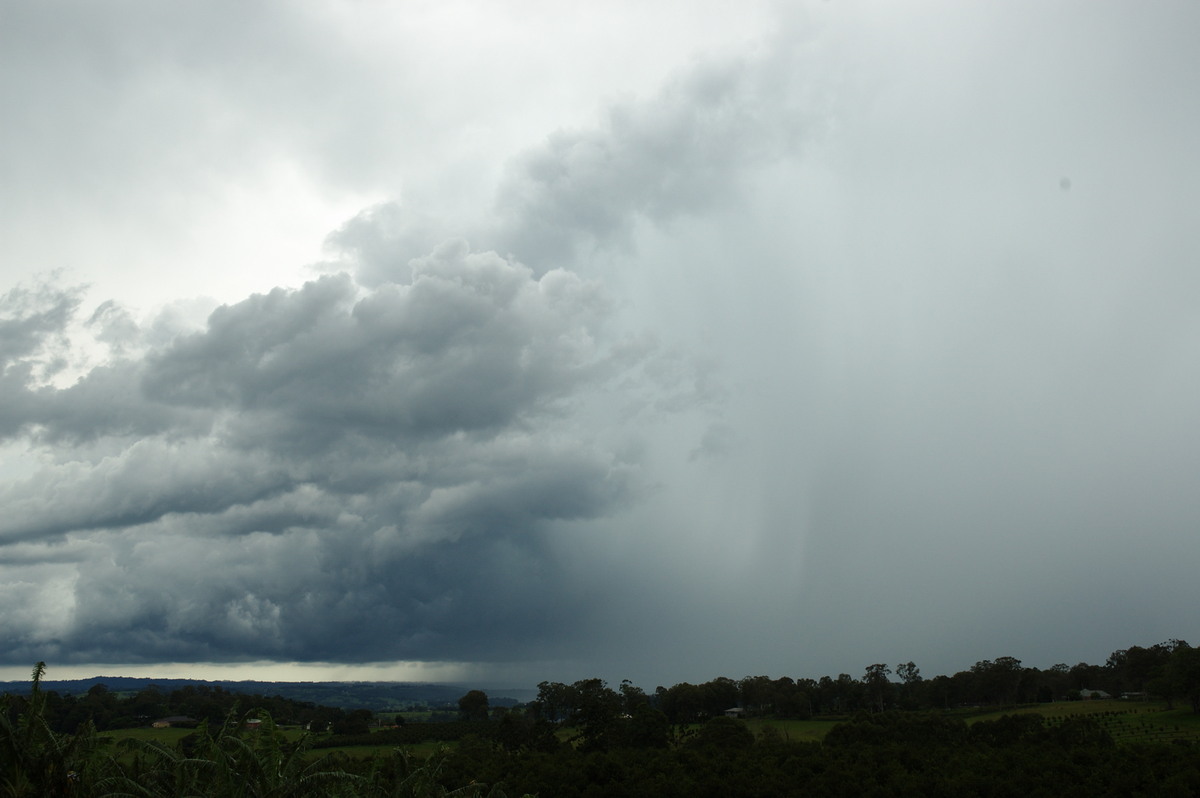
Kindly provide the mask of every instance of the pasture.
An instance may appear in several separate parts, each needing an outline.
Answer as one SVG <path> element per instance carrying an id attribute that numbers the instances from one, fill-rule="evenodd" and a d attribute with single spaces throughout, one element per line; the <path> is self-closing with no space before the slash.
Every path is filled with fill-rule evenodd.
<path id="1" fill-rule="evenodd" d="M 1071 717 L 1084 716 L 1093 719 L 1119 743 L 1145 743 L 1181 740 L 1200 741 L 1200 716 L 1183 707 L 1168 709 L 1166 703 L 1161 701 L 1134 702 L 1116 699 L 1105 700 L 1060 702 L 989 711 L 966 718 L 968 724 L 1015 714 L 1041 714 L 1049 725 L 1056 725 Z"/>

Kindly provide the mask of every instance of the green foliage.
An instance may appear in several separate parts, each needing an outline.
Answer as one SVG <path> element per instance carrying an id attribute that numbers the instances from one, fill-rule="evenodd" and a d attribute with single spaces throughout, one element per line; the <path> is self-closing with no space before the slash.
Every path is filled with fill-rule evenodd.
<path id="1" fill-rule="evenodd" d="M 752 747 L 756 741 L 753 734 L 742 721 L 722 716 L 712 718 L 704 723 L 693 737 L 688 740 L 687 744 L 694 747 L 712 749 L 718 751 L 743 751 Z"/>
<path id="2" fill-rule="evenodd" d="M 85 773 L 91 770 L 99 744 L 94 728 L 85 723 L 76 735 L 57 734 L 45 720 L 46 697 L 39 688 L 45 672 L 45 663 L 40 662 L 33 668 L 31 695 L 22 707 L 11 695 L 0 700 L 0 788 L 8 798 L 55 796 L 70 794 Z"/>
<path id="3" fill-rule="evenodd" d="M 480 690 L 471 690 L 459 699 L 458 704 L 461 719 L 467 721 L 487 721 L 489 713 L 489 702 L 487 694 Z"/>
<path id="4" fill-rule="evenodd" d="M 257 728 L 247 728 L 248 717 L 230 713 L 214 734 L 205 723 L 189 743 L 170 747 L 156 741 L 129 738 L 122 743 L 136 752 L 133 763 L 121 773 L 103 780 L 100 786 L 112 797 L 161 798 L 200 795 L 265 798 L 298 798 L 357 794 L 352 790 L 365 784 L 363 777 L 330 767 L 325 760 L 309 761 L 305 755 L 308 748 L 308 737 L 291 743 L 279 732 L 270 716 L 259 716 L 260 724 Z"/>

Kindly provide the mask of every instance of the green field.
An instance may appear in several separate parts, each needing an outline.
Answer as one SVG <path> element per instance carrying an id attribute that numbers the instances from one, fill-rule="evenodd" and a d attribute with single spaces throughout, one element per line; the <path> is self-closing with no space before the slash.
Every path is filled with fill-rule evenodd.
<path id="1" fill-rule="evenodd" d="M 1018 707 L 974 715 L 966 719 L 968 724 L 984 720 L 993 720 L 1006 715 L 1032 713 L 1042 715 L 1051 726 L 1069 717 L 1084 716 L 1092 718 L 1118 742 L 1168 742 L 1174 740 L 1200 741 L 1200 716 L 1185 708 L 1168 709 L 1163 701 L 1135 702 L 1113 699 L 1111 700 L 1062 702 Z"/>
<path id="2" fill-rule="evenodd" d="M 1048 725 L 1057 725 L 1068 717 L 1084 716 L 1092 718 L 1118 742 L 1169 742 L 1173 740 L 1188 740 L 1200 742 L 1200 716 L 1185 708 L 1167 709 L 1165 701 L 1135 702 L 1113 699 L 1109 700 L 1061 702 L 1014 707 L 954 710 L 946 714 L 963 719 L 968 725 L 1016 714 L 1038 714 L 1044 717 Z M 781 720 L 766 718 L 752 718 L 745 721 L 757 738 L 768 727 L 774 728 L 783 739 L 793 741 L 822 741 L 831 728 L 844 719 Z"/>
<path id="3" fill-rule="evenodd" d="M 746 721 L 747 726 L 758 738 L 768 726 L 775 729 L 785 741 L 800 742 L 823 740 L 828 731 L 842 720 L 780 720 L 765 718 L 751 718 Z"/>

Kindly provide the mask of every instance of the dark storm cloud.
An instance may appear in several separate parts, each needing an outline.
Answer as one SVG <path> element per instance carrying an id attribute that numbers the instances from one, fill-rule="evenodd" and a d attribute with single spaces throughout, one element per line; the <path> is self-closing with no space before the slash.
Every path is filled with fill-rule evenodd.
<path id="1" fill-rule="evenodd" d="M 327 276 L 293 291 L 280 289 L 214 310 L 204 329 L 87 373 L 69 387 L 11 385 L 9 440 L 18 428 L 33 445 L 55 442 L 54 458 L 0 489 L 0 540 L 24 543 L 22 562 L 35 560 L 36 542 L 91 546 L 72 583 L 73 608 L 54 639 L 55 657 L 71 660 L 251 657 L 353 659 L 502 656 L 502 639 L 515 633 L 554 638 L 569 598 L 544 604 L 537 595 L 558 594 L 560 578 L 541 540 L 556 523 L 604 516 L 628 499 L 635 463 L 618 453 L 603 410 L 590 409 L 584 395 L 614 381 L 635 379 L 650 351 L 602 343 L 608 303 L 598 286 L 558 270 L 536 278 L 521 264 L 453 241 L 412 262 L 410 280 L 366 290 L 346 275 Z M 10 295 L 12 329 L 30 331 L 12 347 L 10 367 L 17 376 L 40 338 L 62 329 L 74 301 L 68 292 L 30 308 L 20 292 Z M 26 659 L 49 642 L 31 629 L 12 631 L 11 657 Z M 46 549 L 47 568 L 63 559 Z"/>
<path id="2" fill-rule="evenodd" d="M 330 245 L 354 274 L 330 274 L 294 290 L 277 289 L 213 311 L 202 331 L 164 335 L 165 321 L 139 328 L 129 313 L 109 301 L 94 310 L 86 325 L 112 356 L 67 387 L 15 382 L 8 436 L 54 448 L 54 457 L 0 489 L 6 509 L 0 539 L 27 547 L 26 562 L 40 543 L 69 548 L 84 564 L 54 572 L 73 597 L 42 630 L 14 623 L 12 657 L 21 662 L 49 644 L 55 657 L 72 661 L 265 658 L 346 660 L 528 657 L 569 650 L 593 610 L 553 541 L 555 529 L 612 515 L 645 492 L 639 424 L 712 401 L 718 390 L 690 355 L 662 351 L 650 336 L 622 338 L 605 327 L 613 309 L 601 287 L 557 268 L 581 241 L 623 247 L 638 217 L 662 223 L 729 198 L 741 166 L 773 157 L 793 144 L 794 120 L 761 117 L 769 82 L 763 64 L 738 62 L 689 70 L 650 102 L 621 104 L 597 131 L 562 134 L 517 161 L 499 194 L 500 222 L 466 226 L 513 257 L 445 240 L 447 228 L 387 203 L 367 210 L 329 237 Z M 78 301 L 57 313 L 26 311 L 20 323 L 43 337 L 60 333 Z M 511 648 L 513 639 L 535 646 L 524 653 Z"/>

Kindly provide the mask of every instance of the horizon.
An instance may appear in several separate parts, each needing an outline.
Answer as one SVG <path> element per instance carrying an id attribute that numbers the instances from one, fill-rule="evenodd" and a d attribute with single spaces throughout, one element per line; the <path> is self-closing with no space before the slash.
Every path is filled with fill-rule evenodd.
<path id="1" fill-rule="evenodd" d="M 377 664 L 373 667 L 350 666 L 327 663 L 181 663 L 146 665 L 108 665 L 95 667 L 117 669 L 123 672 L 93 672 L 93 666 L 69 666 L 53 669 L 49 663 L 42 681 L 77 681 L 108 678 L 173 679 L 211 682 L 374 683 L 399 683 L 440 685 L 487 686 L 493 689 L 534 690 L 541 681 L 571 683 L 583 679 L 602 678 L 609 686 L 618 685 L 624 680 L 594 673 L 570 678 L 540 678 L 525 685 L 505 681 L 488 673 L 477 663 L 468 668 L 483 674 L 475 677 L 461 676 L 469 669 L 463 665 L 445 664 L 447 674 L 460 674 L 461 678 L 360 678 L 364 675 L 395 672 L 393 664 Z M 824 676 L 832 677 L 845 673 L 857 678 L 856 672 L 877 663 L 870 663 L 858 669 L 844 669 L 823 673 L 765 673 L 758 671 L 733 676 L 729 672 L 664 682 L 654 686 L 669 686 L 683 682 L 702 683 L 718 678 L 738 679 L 764 675 L 774 679 L 785 677 L 819 679 Z M 1088 665 L 1103 666 L 1111 654 L 1136 646 L 1144 648 L 1177 640 L 1187 642 L 1182 638 L 1170 638 L 1153 643 L 1135 642 L 1109 652 L 1098 658 L 1034 665 L 1015 655 L 1023 667 L 1044 671 L 1058 665 Z M 983 658 L 950 670 L 925 669 L 915 661 L 922 678 L 926 680 L 939 675 L 950 676 L 970 670 L 974 665 L 993 658 Z M 0 681 L 11 682 L 28 681 L 32 666 L 21 673 L 15 666 L 0 666 Z M 410 673 L 431 673 L 430 663 L 414 663 L 418 667 Z M 330 678 L 296 678 L 300 674 L 314 672 L 325 674 Z M 247 675 L 247 668 L 256 668 L 255 673 L 276 674 L 275 678 Z M 650 691 L 649 683 L 630 679 L 631 684 Z M 881 663 L 894 670 L 899 663 Z M 67 670 L 68 676 L 57 675 L 58 670 Z M 1000 653 L 995 658 L 1013 656 Z M 197 670 L 205 675 L 193 675 Z"/>

